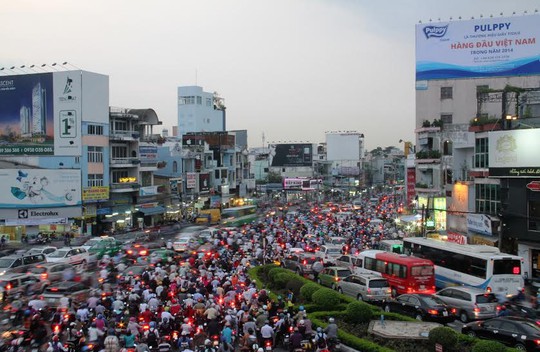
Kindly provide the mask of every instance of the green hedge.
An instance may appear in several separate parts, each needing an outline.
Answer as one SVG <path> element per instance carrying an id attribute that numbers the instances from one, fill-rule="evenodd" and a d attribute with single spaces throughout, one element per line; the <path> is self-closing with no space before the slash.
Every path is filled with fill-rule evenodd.
<path id="1" fill-rule="evenodd" d="M 346 312 L 346 319 L 348 322 L 357 324 L 362 323 L 369 323 L 373 317 L 373 312 L 370 308 L 368 304 L 361 302 L 352 302 L 347 305 Z"/>
<path id="2" fill-rule="evenodd" d="M 429 333 L 428 339 L 432 347 L 435 348 L 436 344 L 440 344 L 443 348 L 443 351 L 455 351 L 458 341 L 458 333 L 450 327 L 438 327 L 433 329 Z"/>
<path id="3" fill-rule="evenodd" d="M 506 346 L 501 343 L 496 341 L 485 340 L 481 340 L 474 344 L 474 345 L 472 349 L 472 352 L 506 352 L 507 350 Z"/>
<path id="4" fill-rule="evenodd" d="M 311 282 L 303 285 L 300 290 L 300 294 L 303 299 L 309 302 L 312 302 L 312 297 L 313 293 L 320 289 L 322 287 L 316 283 Z"/>
<path id="5" fill-rule="evenodd" d="M 337 306 L 340 302 L 340 294 L 333 290 L 326 288 L 321 288 L 313 293 L 312 298 L 313 302 L 319 306 L 328 307 L 333 307 Z"/>

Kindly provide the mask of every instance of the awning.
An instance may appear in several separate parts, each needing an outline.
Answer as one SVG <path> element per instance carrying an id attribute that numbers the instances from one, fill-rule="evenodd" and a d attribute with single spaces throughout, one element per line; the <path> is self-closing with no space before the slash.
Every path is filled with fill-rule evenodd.
<path id="1" fill-rule="evenodd" d="M 418 221 L 422 219 L 422 217 L 420 214 L 417 214 L 413 215 L 408 215 L 402 216 L 398 219 L 403 222 L 411 222 Z"/>
<path id="2" fill-rule="evenodd" d="M 156 206 L 158 207 L 139 208 L 139 210 L 138 211 L 143 213 L 146 216 L 158 214 L 162 214 L 166 212 L 166 209 L 162 206 Z"/>

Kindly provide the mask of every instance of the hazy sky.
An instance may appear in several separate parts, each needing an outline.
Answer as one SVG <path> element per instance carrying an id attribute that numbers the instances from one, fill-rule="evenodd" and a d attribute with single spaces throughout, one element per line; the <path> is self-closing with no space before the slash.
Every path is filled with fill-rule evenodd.
<path id="1" fill-rule="evenodd" d="M 164 126 L 169 128 L 177 123 L 176 87 L 199 84 L 207 91 L 217 91 L 226 100 L 228 129 L 248 129 L 250 147 L 262 147 L 262 133 L 267 141 L 298 141 L 323 142 L 326 131 L 354 130 L 365 134 L 367 149 L 398 144 L 398 140 L 414 140 L 415 103 L 414 86 L 414 32 L 417 21 L 443 20 L 494 15 L 530 12 L 540 8 L 540 0 L 505 1 L 499 0 L 396 0 L 392 1 L 348 0 L 156 0 L 152 1 L 132 0 L 3 0 L 0 12 L 1 53 L 0 66 L 41 64 L 67 61 L 79 68 L 108 75 L 110 79 L 110 104 L 114 106 L 155 109 Z"/>

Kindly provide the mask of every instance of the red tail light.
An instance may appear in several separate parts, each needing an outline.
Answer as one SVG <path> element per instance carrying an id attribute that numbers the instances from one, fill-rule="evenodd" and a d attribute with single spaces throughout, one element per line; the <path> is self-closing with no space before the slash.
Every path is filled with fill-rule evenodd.
<path id="1" fill-rule="evenodd" d="M 337 282 L 340 281 L 340 277 L 337 277 L 337 276 L 333 279 Z"/>
<path id="2" fill-rule="evenodd" d="M 48 274 L 46 273 L 42 273 L 40 276 L 42 280 L 46 280 L 48 278 Z"/>
<path id="3" fill-rule="evenodd" d="M 427 314 L 436 315 L 438 314 L 438 311 L 434 309 L 429 309 L 427 312 L 429 313 Z"/>
<path id="4" fill-rule="evenodd" d="M 491 287 L 487 287 L 486 290 L 487 293 L 491 293 L 492 292 L 492 288 Z"/>
<path id="5" fill-rule="evenodd" d="M 479 313 L 481 311 L 479 307 L 475 304 L 475 308 L 474 306 L 473 310 L 475 313 Z"/>
<path id="6" fill-rule="evenodd" d="M 140 255 L 145 256 L 149 253 L 145 250 L 141 250 L 139 253 Z"/>

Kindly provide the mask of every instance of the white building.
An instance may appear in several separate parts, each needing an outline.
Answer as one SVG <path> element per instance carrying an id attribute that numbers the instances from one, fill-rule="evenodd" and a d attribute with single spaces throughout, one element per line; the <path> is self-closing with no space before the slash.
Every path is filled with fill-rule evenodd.
<path id="1" fill-rule="evenodd" d="M 199 86 L 185 86 L 183 87 L 178 87 L 178 128 L 177 132 L 179 137 L 189 132 L 222 132 L 226 130 L 226 108 L 224 104 L 224 99 L 218 96 L 217 93 L 211 93 L 203 91 L 203 88 Z"/>

